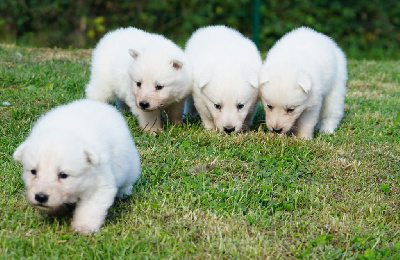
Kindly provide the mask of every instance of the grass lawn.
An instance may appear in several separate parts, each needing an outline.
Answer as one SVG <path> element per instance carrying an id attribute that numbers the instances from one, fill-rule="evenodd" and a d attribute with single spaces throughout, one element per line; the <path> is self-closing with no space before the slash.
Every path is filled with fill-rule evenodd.
<path id="1" fill-rule="evenodd" d="M 87 236 L 73 233 L 70 228 L 71 213 L 57 216 L 43 214 L 26 203 L 24 185 L 21 176 L 22 166 L 12 160 L 12 152 L 27 137 L 31 126 L 41 114 L 58 105 L 84 97 L 84 86 L 89 81 L 90 50 L 73 50 L 20 48 L 12 45 L 0 45 L 0 259 L 44 258 L 57 259 L 141 259 L 145 258 L 246 259 L 312 258 L 321 259 L 351 258 L 356 259 L 400 259 L 400 61 L 350 60 L 348 88 L 344 118 L 334 135 L 317 135 L 310 141 L 268 133 L 262 123 L 262 107 L 258 110 L 256 126 L 248 133 L 228 135 L 203 129 L 199 119 L 188 120 L 182 125 L 165 125 L 163 132 L 153 135 L 141 131 L 132 115 L 124 112 L 142 159 L 142 177 L 134 186 L 134 195 L 124 200 L 117 200 L 110 210 L 105 223 L 100 232 Z"/>

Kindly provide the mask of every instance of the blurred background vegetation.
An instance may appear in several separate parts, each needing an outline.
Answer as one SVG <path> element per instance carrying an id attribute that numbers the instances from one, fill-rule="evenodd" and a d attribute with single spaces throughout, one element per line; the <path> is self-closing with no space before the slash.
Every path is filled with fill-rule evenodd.
<path id="1" fill-rule="evenodd" d="M 119 1 L 103 0 L 0 0 L 0 42 L 21 45 L 70 48 L 92 48 L 101 37 L 108 31 L 119 27 L 134 26 L 148 31 L 162 34 L 183 46 L 193 31 L 200 27 L 213 24 L 224 24 L 234 28 L 256 41 L 263 55 L 272 46 L 274 42 L 291 29 L 304 25 L 309 26 L 330 36 L 337 41 L 350 58 L 363 59 L 400 59 L 400 0 L 374 0 L 364 1 L 328 0 L 211 0 L 150 0 Z M 259 14 L 259 28 L 257 24 L 257 14 Z"/>

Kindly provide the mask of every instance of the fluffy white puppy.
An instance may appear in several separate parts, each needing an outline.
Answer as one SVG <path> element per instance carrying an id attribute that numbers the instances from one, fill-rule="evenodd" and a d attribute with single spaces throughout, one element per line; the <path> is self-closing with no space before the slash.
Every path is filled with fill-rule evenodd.
<path id="1" fill-rule="evenodd" d="M 236 132 L 247 129 L 250 125 L 254 109 L 257 101 L 259 82 L 258 77 L 258 73 L 262 63 L 258 50 L 254 43 L 235 30 L 224 26 L 209 26 L 196 30 L 188 41 L 185 48 L 185 52 L 191 61 L 193 66 L 193 79 L 192 94 L 195 107 L 201 118 L 203 124 L 206 129 L 215 129 L 229 133 Z M 191 104 L 188 104 L 186 113 L 194 114 L 193 109 L 190 109 Z"/>
<path id="2" fill-rule="evenodd" d="M 345 55 L 333 40 L 327 36 L 305 27 L 301 27 L 290 32 L 281 38 L 270 50 L 260 72 L 260 96 L 265 109 L 265 115 L 266 124 L 269 130 L 278 133 L 286 133 L 292 129 L 297 136 L 310 140 L 313 136 L 315 126 L 319 123 L 319 132 L 333 133 L 344 114 L 344 100 L 346 91 L 347 71 L 347 64 Z"/>
<path id="3" fill-rule="evenodd" d="M 86 96 L 91 99 L 108 102 L 116 96 L 118 106 L 128 105 L 132 113 L 138 117 L 139 124 L 143 129 L 151 131 L 161 130 L 161 123 L 160 110 L 165 110 L 169 119 L 175 123 L 181 123 L 184 101 L 190 91 L 190 86 L 192 82 L 192 68 L 181 48 L 171 41 L 160 35 L 148 33 L 132 27 L 119 29 L 107 33 L 98 43 L 92 54 L 90 82 L 86 85 Z"/>
<path id="4" fill-rule="evenodd" d="M 40 118 L 33 128 L 29 136 L 13 153 L 14 160 L 23 162 L 23 179 L 27 189 L 27 201 L 40 210 L 48 212 L 53 211 L 68 203 L 76 203 L 72 226 L 77 232 L 86 233 L 98 231 L 103 223 L 109 208 L 113 203 L 116 196 L 120 197 L 131 194 L 132 185 L 138 178 L 140 174 L 140 158 L 129 131 L 127 124 L 121 114 L 113 107 L 98 101 L 82 100 L 55 108 Z"/>

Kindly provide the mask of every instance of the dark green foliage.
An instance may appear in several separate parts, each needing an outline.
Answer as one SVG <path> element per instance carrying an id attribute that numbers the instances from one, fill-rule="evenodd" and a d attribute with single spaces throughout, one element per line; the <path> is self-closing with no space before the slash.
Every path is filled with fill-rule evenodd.
<path id="1" fill-rule="evenodd" d="M 283 34 L 299 26 L 306 25 L 331 36 L 346 52 L 351 58 L 399 58 L 400 29 L 400 2 L 395 0 L 383 1 L 376 0 L 368 1 L 349 1 L 341 0 L 325 1 L 297 0 L 293 1 L 281 0 L 260 1 L 260 29 L 258 33 L 253 33 L 254 4 L 257 0 L 200 1 L 158 0 L 151 1 L 141 0 L 131 1 L 85 0 L 2 0 L 0 4 L 0 41 L 15 42 L 20 45 L 73 47 L 93 47 L 105 32 L 119 27 L 134 26 L 152 32 L 161 33 L 183 46 L 193 31 L 200 27 L 213 24 L 224 24 L 237 29 L 249 37 L 256 39 L 263 55 Z"/>

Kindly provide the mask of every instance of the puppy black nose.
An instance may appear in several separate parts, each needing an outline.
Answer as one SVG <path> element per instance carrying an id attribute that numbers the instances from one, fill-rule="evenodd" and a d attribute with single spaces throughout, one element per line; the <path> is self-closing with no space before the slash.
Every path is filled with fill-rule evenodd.
<path id="1" fill-rule="evenodd" d="M 35 195 L 35 200 L 39 202 L 40 203 L 46 203 L 48 201 L 48 197 L 49 197 L 47 194 L 43 193 L 38 193 L 36 194 Z"/>
<path id="2" fill-rule="evenodd" d="M 139 104 L 142 109 L 146 109 L 150 106 L 149 102 L 145 101 L 140 101 Z"/>
<path id="3" fill-rule="evenodd" d="M 235 131 L 235 127 L 233 126 L 227 126 L 223 128 L 224 131 L 229 134 L 230 133 L 234 131 Z"/>
<path id="4" fill-rule="evenodd" d="M 273 127 L 273 132 L 277 133 L 281 133 L 283 129 L 281 128 L 278 129 L 274 128 Z"/>

